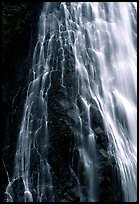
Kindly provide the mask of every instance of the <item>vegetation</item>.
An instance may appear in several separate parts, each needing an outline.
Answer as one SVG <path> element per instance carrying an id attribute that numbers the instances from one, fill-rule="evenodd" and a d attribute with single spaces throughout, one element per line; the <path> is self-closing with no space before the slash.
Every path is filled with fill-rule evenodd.
<path id="1" fill-rule="evenodd" d="M 27 26 L 30 24 L 33 17 L 35 11 L 34 8 L 33 4 L 31 2 L 27 3 L 9 2 L 2 2 L 2 49 L 3 53 L 2 57 L 2 61 L 5 61 L 5 59 L 12 44 L 17 42 L 20 39 L 24 32 Z"/>

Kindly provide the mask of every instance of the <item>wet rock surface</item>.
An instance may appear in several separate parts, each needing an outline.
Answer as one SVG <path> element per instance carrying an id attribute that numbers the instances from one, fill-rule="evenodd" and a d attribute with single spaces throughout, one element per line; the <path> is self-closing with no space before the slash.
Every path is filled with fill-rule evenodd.
<path id="1" fill-rule="evenodd" d="M 116 162 L 116 159 L 114 155 L 109 151 L 109 147 L 108 136 L 105 132 L 104 130 L 103 130 L 99 127 L 98 127 L 94 130 L 96 141 L 97 161 L 96 170 L 98 174 L 98 183 L 99 201 L 102 202 L 122 202 L 123 200 L 123 194 L 121 184 L 120 174 L 118 166 Z"/>
<path id="2" fill-rule="evenodd" d="M 74 132 L 70 122 L 70 118 L 67 114 L 67 113 L 69 109 L 69 105 L 67 105 L 67 110 L 65 106 L 64 106 L 62 102 L 68 102 L 67 95 L 66 87 L 65 87 L 60 84 L 59 83 L 60 79 L 58 79 L 59 75 L 53 75 L 57 72 L 52 72 L 51 79 L 53 82 L 50 87 L 48 93 L 48 133 L 50 137 L 49 141 L 50 147 L 48 151 L 48 161 L 52 169 L 53 174 L 52 174 L 54 189 L 55 201 L 57 201 L 61 200 L 61 202 L 67 201 L 68 202 L 73 201 L 80 200 L 78 195 L 74 193 L 75 192 L 71 190 L 75 187 L 77 188 L 77 183 L 72 172 L 70 168 L 73 148 L 74 138 Z M 74 180 L 73 184 L 71 181 L 74 179 Z M 70 106 L 72 106 L 71 103 Z"/>
<path id="3" fill-rule="evenodd" d="M 2 167 L 2 183 L 1 181 L 2 189 L 2 199 L 4 199 L 3 195 L 8 184 L 7 171 L 10 178 L 12 175 L 14 164 L 14 160 L 17 140 L 20 129 L 21 122 L 23 115 L 25 99 L 26 99 L 27 89 L 29 80 L 29 76 L 30 68 L 32 64 L 32 57 L 33 51 L 32 47 L 34 47 L 36 42 L 37 33 L 36 33 L 39 14 L 41 7 L 41 3 L 40 6 L 36 3 L 30 8 L 34 10 L 34 17 L 30 22 L 26 22 L 23 28 L 23 33 L 18 33 L 14 34 L 11 42 L 7 46 L 7 51 L 2 62 L 2 104 L 2 146 L 2 160 L 3 158 Z M 18 4 L 15 3 L 15 5 L 11 5 L 12 6 L 18 9 Z M 9 4 L 9 8 L 10 10 L 10 2 Z M 8 7 L 8 2 L 7 5 Z"/>

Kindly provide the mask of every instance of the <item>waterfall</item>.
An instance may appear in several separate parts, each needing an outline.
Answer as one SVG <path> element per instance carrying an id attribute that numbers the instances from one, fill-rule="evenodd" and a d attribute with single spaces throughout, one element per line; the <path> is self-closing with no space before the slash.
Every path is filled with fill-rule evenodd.
<path id="1" fill-rule="evenodd" d="M 117 201 L 119 192 L 122 194 L 122 201 L 127 202 L 137 202 L 137 92 L 137 53 L 136 49 L 137 27 L 137 4 L 133 2 L 44 2 L 39 20 L 38 35 L 37 42 L 33 52 L 32 66 L 30 71 L 31 79 L 28 86 L 27 95 L 24 107 L 24 112 L 16 148 L 13 174 L 12 178 L 8 178 L 9 182 L 5 192 L 5 200 L 8 202 L 48 202 L 59 201 L 60 199 L 56 194 L 56 185 L 62 186 L 62 178 L 60 171 L 65 171 L 70 172 L 68 182 L 77 187 L 77 190 L 80 201 L 95 202 L 105 200 L 105 196 L 110 196 L 111 201 Z M 64 165 L 63 170 L 55 165 Z M 109 191 L 109 186 L 104 186 L 110 184 L 111 188 Z M 56 159 L 51 158 L 53 154 Z M 58 157 L 63 159 L 58 161 Z M 55 177 L 61 181 L 56 181 Z M 71 133 L 68 139 L 69 132 Z"/>

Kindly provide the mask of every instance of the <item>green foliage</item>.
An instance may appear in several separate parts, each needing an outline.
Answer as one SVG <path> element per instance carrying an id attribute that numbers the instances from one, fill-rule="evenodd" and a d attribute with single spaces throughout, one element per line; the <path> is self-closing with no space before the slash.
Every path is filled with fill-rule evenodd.
<path id="1" fill-rule="evenodd" d="M 2 59 L 4 60 L 5 58 L 11 43 L 12 43 L 13 39 L 15 40 L 16 39 L 21 35 L 22 35 L 24 31 L 26 26 L 30 21 L 33 15 L 33 10 L 29 3 L 19 3 L 11 2 L 13 3 L 7 2 L 2 2 L 2 46 L 3 54 Z"/>

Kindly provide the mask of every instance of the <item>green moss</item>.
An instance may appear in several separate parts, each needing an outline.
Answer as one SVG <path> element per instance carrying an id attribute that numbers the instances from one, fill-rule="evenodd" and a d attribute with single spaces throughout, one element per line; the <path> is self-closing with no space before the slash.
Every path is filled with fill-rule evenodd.
<path id="1" fill-rule="evenodd" d="M 33 7 L 30 6 L 30 3 L 18 3 L 2 2 L 2 53 L 3 53 L 2 57 L 3 61 L 5 59 L 10 46 L 13 39 L 17 39 L 20 35 L 22 35 L 27 25 L 28 24 L 29 24 L 33 16 L 34 10 L 33 11 Z"/>

